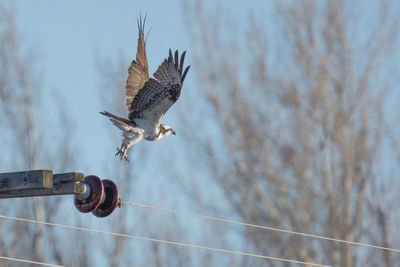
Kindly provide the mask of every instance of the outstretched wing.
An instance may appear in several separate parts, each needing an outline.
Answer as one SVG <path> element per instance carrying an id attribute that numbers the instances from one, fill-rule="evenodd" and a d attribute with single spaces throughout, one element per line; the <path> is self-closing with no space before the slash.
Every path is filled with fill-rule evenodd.
<path id="1" fill-rule="evenodd" d="M 143 88 L 135 96 L 129 108 L 129 119 L 141 118 L 145 118 L 154 123 L 159 124 L 166 111 L 176 102 L 179 97 L 184 80 L 190 67 L 189 65 L 183 72 L 183 65 L 186 52 L 185 50 L 180 58 L 177 50 L 173 58 L 171 50 L 169 50 L 169 55 L 168 59 L 165 59 L 154 74 L 154 79 L 150 78 L 145 84 Z"/>
<path id="2" fill-rule="evenodd" d="M 128 77 L 126 83 L 126 88 L 127 102 L 128 110 L 131 105 L 134 98 L 143 87 L 149 78 L 147 57 L 146 54 L 146 45 L 144 37 L 144 28 L 146 20 L 146 15 L 142 21 L 141 15 L 138 23 L 139 36 L 138 41 L 136 57 L 136 60 L 133 60 L 128 70 Z"/>

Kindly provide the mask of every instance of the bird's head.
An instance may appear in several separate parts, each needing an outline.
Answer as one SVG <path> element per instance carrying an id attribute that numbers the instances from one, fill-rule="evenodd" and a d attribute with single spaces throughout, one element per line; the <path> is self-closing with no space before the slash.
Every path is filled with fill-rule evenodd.
<path id="1" fill-rule="evenodd" d="M 161 124 L 160 127 L 160 135 L 164 137 L 167 136 L 172 135 L 170 134 L 176 135 L 176 134 L 175 130 L 171 127 L 167 125 Z"/>

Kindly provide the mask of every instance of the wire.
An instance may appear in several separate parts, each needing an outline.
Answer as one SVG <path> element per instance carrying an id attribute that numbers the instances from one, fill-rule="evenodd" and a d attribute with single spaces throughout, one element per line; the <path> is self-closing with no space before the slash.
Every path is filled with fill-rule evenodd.
<path id="1" fill-rule="evenodd" d="M 187 212 L 170 209 L 157 207 L 124 201 L 120 200 L 120 206 L 124 204 L 149 209 L 165 212 L 201 218 L 216 221 L 228 223 L 250 227 L 262 229 L 284 233 L 318 239 L 325 240 L 342 243 L 371 248 L 384 250 L 394 252 L 400 253 L 400 249 L 393 248 L 374 245 L 363 243 L 333 238 L 304 233 L 276 228 L 265 226 L 235 221 L 221 218 L 208 216 Z"/>
<path id="2" fill-rule="evenodd" d="M 41 224 L 51 226 L 83 231 L 98 233 L 109 235 L 124 237 L 129 238 L 149 241 L 156 242 L 173 245 L 202 249 L 212 251 L 227 253 L 246 256 L 254 257 L 284 262 L 294 263 L 311 266 L 324 267 L 330 267 L 332 266 L 300 261 L 281 258 L 262 255 L 236 251 L 203 246 L 199 245 L 170 241 L 158 239 L 144 237 L 140 236 L 117 233 L 105 231 L 74 226 L 47 222 L 34 220 L 8 216 L 0 215 L 0 218 L 13 220 L 32 223 Z"/>
<path id="3" fill-rule="evenodd" d="M 8 257 L 2 256 L 0 256 L 0 259 L 3 260 L 13 261 L 27 263 L 39 265 L 46 266 L 60 267 L 64 267 L 63 265 L 59 265 L 46 263 L 33 261 L 21 259 Z"/>

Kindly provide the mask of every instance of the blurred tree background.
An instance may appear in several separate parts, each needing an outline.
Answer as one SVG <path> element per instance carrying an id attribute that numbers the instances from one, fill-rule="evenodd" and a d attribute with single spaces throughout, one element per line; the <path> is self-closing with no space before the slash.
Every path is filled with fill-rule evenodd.
<path id="1" fill-rule="evenodd" d="M 262 15 L 251 11 L 246 14 L 246 20 L 237 20 L 234 13 L 229 13 L 229 2 L 196 1 L 182 1 L 182 21 L 186 27 L 189 40 L 187 64 L 192 65 L 180 99 L 169 112 L 178 136 L 158 143 L 142 143 L 131 149 L 131 164 L 110 163 L 110 151 L 106 150 L 102 173 L 107 177 L 112 177 L 120 187 L 122 198 L 129 200 L 141 199 L 144 203 L 300 232 L 394 248 L 400 248 L 398 196 L 400 163 L 399 70 L 400 54 L 398 21 L 393 2 L 377 1 L 364 8 L 356 1 L 275 1 L 270 11 Z M 76 171 L 81 140 L 75 141 L 74 117 L 56 93 L 44 98 L 40 60 L 36 53 L 21 43 L 15 23 L 15 11 L 0 5 L 0 146 L 0 171 L 52 168 L 53 172 Z M 335 266 L 396 266 L 400 264 L 400 254 L 269 231 L 235 226 L 127 207 L 123 207 L 101 222 L 103 229 L 115 232 L 139 235 Z M 0 220 L 0 256 L 19 257 L 71 266 L 297 266 L 291 264 L 153 243 L 77 232 Z M 41 198 L 0 201 L 0 214 L 96 228 L 101 224 L 97 219 L 73 210 L 71 198 L 59 197 L 55 202 Z M 124 95 L 125 79 L 132 54 L 116 59 L 98 57 L 96 61 L 99 75 L 98 92 L 103 109 L 122 116 L 126 114 Z M 120 132 L 104 119 L 104 130 L 110 134 L 107 142 L 118 145 L 120 141 Z M 1 266 L 16 266 L 11 262 L 1 261 Z M 65 210 L 72 214 L 65 219 Z"/>
<path id="2" fill-rule="evenodd" d="M 374 4 L 376 16 L 362 14 L 358 1 L 289 1 L 277 4 L 273 14 L 258 17 L 250 13 L 247 25 L 241 25 L 225 10 L 229 7 L 221 5 L 213 10 L 201 0 L 185 4 L 185 20 L 189 27 L 196 54 L 192 75 L 196 76 L 196 87 L 208 103 L 197 120 L 187 117 L 188 129 L 197 129 L 203 120 L 214 120 L 222 137 L 204 136 L 205 126 L 195 140 L 190 130 L 188 130 L 187 142 L 205 153 L 213 181 L 217 182 L 229 204 L 243 221 L 306 233 L 314 233 L 339 239 L 378 244 L 382 246 L 399 247 L 398 222 L 398 170 L 399 111 L 398 61 L 399 57 L 398 20 L 389 1 Z M 242 233 L 246 243 L 258 253 L 336 266 L 397 266 L 400 260 L 399 255 L 377 250 L 368 250 L 349 245 L 248 228 Z M 266 265 L 263 261 L 249 259 L 244 265 Z"/>
<path id="3" fill-rule="evenodd" d="M 53 94 L 49 99 L 44 100 L 44 93 L 41 87 L 42 74 L 34 51 L 23 48 L 18 35 L 15 20 L 15 10 L 0 5 L 0 121 L 1 125 L 0 138 L 1 151 L 0 158 L 0 170 L 9 171 L 18 170 L 51 169 L 57 172 L 62 172 L 70 169 L 76 162 L 71 144 L 73 124 L 65 106 L 57 94 Z M 61 237 L 54 228 L 45 228 L 41 225 L 36 225 L 0 220 L 0 227 L 1 234 L 0 243 L 1 256 L 12 257 L 23 255 L 35 260 L 44 261 L 53 258 L 59 263 L 73 266 L 85 264 L 85 248 L 82 244 L 82 240 L 78 238 L 79 233 Z M 51 221 L 63 211 L 64 198 L 56 197 L 57 201 L 46 201 L 42 198 L 6 200 L 0 202 L 0 211 L 11 216 L 24 217 L 24 216 L 44 221 Z M 76 251 L 76 257 L 72 258 L 65 254 L 62 249 L 64 244 L 68 244 L 71 249 L 75 247 L 80 249 Z M 46 101 L 52 101 L 56 102 L 57 109 L 50 111 Z M 17 266 L 14 262 L 1 261 L 0 266 Z M 58 126 L 62 122 L 62 129 Z M 50 112 L 51 116 L 47 116 Z"/>

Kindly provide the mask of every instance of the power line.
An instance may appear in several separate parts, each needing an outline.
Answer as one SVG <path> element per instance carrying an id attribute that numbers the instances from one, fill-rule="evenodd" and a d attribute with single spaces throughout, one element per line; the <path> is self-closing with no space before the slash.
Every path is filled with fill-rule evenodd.
<path id="1" fill-rule="evenodd" d="M 10 257 L 0 256 L 0 260 L 5 260 L 18 262 L 34 264 L 38 265 L 47 266 L 60 267 L 64 267 L 63 265 L 59 265 L 46 263 L 34 261 L 21 259 L 15 258 Z"/>
<path id="2" fill-rule="evenodd" d="M 287 259 L 256 254 L 244 252 L 216 248 L 198 245 L 178 242 L 159 239 L 149 238 L 140 236 L 117 233 L 105 231 L 74 226 L 47 222 L 34 220 L 15 217 L 0 215 L 0 218 L 13 220 L 32 223 L 41 224 L 51 226 L 64 228 L 68 229 L 84 231 L 104 234 L 129 238 L 149 241 L 162 243 L 166 244 L 173 245 L 188 247 L 201 249 L 238 255 L 254 257 L 271 260 L 285 262 L 294 263 L 311 266 L 324 267 L 330 267 L 332 266 L 308 262 Z"/>
<path id="3" fill-rule="evenodd" d="M 333 238 L 311 234 L 304 233 L 293 231 L 281 229 L 271 227 L 247 223 L 225 219 L 216 217 L 201 215 L 193 213 L 164 208 L 161 208 L 147 205 L 135 203 L 123 201 L 119 201 L 123 206 L 123 204 L 150 209 L 165 212 L 177 214 L 190 216 L 204 219 L 222 222 L 234 224 L 249 227 L 267 230 L 279 232 L 288 234 L 295 235 L 324 240 L 342 243 L 371 248 L 384 250 L 394 252 L 400 253 L 400 249 L 393 248 L 374 245 L 363 243 Z"/>

